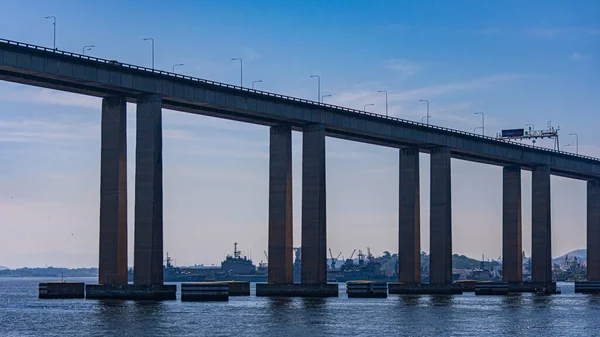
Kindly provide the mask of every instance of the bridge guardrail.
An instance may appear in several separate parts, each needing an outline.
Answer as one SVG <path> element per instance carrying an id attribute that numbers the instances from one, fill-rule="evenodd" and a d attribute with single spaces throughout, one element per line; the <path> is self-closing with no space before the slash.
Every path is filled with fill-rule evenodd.
<path id="1" fill-rule="evenodd" d="M 402 119 L 400 118 L 382 115 L 355 109 L 298 98 L 255 89 L 247 88 L 224 83 L 189 76 L 125 63 L 112 60 L 108 60 L 86 55 L 19 42 L 0 38 L 0 43 L 4 43 L 63 55 L 112 65 L 116 65 L 132 69 L 173 77 L 199 82 L 206 83 L 211 85 L 249 92 L 262 95 L 313 105 L 316 107 L 322 107 L 344 111 L 399 122 L 411 124 L 426 128 L 430 128 L 447 132 L 485 139 L 490 141 L 497 142 L 549 152 L 569 156 L 596 161 L 600 161 L 600 158 L 598 158 L 551 149 L 533 146 L 528 144 L 522 144 L 511 141 L 454 129 Z"/>

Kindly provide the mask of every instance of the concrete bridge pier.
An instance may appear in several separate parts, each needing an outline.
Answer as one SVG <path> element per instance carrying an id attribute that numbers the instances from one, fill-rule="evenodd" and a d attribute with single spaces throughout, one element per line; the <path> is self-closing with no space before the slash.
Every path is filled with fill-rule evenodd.
<path id="1" fill-rule="evenodd" d="M 103 137 L 115 137 L 102 142 L 102 182 L 107 182 L 106 186 L 101 188 L 101 208 L 108 210 L 101 214 L 101 256 L 100 267 L 108 266 L 122 273 L 123 263 L 125 267 L 125 278 L 120 274 L 114 283 L 87 286 L 87 298 L 147 299 L 152 300 L 175 299 L 176 285 L 163 285 L 163 241 L 162 146 L 162 100 L 160 95 L 140 95 L 137 100 L 136 142 L 135 221 L 134 266 L 134 285 L 127 284 L 126 261 L 126 181 L 125 164 L 125 136 L 125 101 L 121 99 L 106 99 L 103 103 Z M 118 251 L 120 258 L 118 268 L 113 267 L 111 251 Z M 110 281 L 112 275 L 108 272 L 102 274 L 102 278 Z M 121 193 L 114 197 L 116 186 Z M 104 267 L 106 271 L 112 270 Z"/>
<path id="2" fill-rule="evenodd" d="M 522 271 L 522 204 L 521 181 L 521 168 L 518 166 L 507 166 L 503 168 L 503 219 L 502 236 L 503 248 L 502 252 L 503 274 L 503 281 L 508 283 L 510 288 L 517 288 L 523 282 Z"/>
<path id="3" fill-rule="evenodd" d="M 538 288 L 546 287 L 552 292 L 556 290 L 556 285 L 552 280 L 551 234 L 551 210 L 550 167 L 543 165 L 532 167 L 532 253 L 531 260 L 532 278 L 531 287 Z"/>
<path id="4" fill-rule="evenodd" d="M 402 149 L 400 155 L 399 232 L 399 282 L 388 284 L 390 294 L 461 294 L 462 290 L 452 285 L 452 248 L 451 203 L 451 153 L 449 148 L 439 147 L 431 150 L 430 237 L 430 284 L 421 284 L 420 261 L 420 230 L 419 175 L 419 149 Z"/>
<path id="5" fill-rule="evenodd" d="M 600 180 L 592 180 L 587 182 L 587 277 L 585 282 L 575 282 L 575 293 L 589 293 L 600 294 Z"/>
<path id="6" fill-rule="evenodd" d="M 128 283 L 127 264 L 127 178 L 126 101 L 124 97 L 111 97 L 102 99 L 101 138 L 101 172 L 100 191 L 99 274 L 98 283 L 108 285 L 120 285 Z"/>
<path id="7" fill-rule="evenodd" d="M 269 215 L 268 284 L 261 283 L 257 284 L 256 292 L 257 296 L 267 296 L 286 295 L 293 281 L 293 220 L 292 167 L 292 131 L 290 126 L 282 125 L 270 127 L 269 182 Z"/>
<path id="8" fill-rule="evenodd" d="M 600 180 L 594 180 L 587 183 L 587 281 L 600 282 Z"/>
<path id="9" fill-rule="evenodd" d="M 127 157 L 126 134 L 126 101 L 124 97 L 109 97 L 102 100 L 101 137 L 100 215 L 99 220 L 99 276 L 97 285 L 86 285 L 88 298 L 94 298 L 95 293 L 102 293 L 114 288 L 126 287 L 128 283 L 127 256 Z"/>
<path id="10" fill-rule="evenodd" d="M 400 170 L 399 175 L 399 238 L 398 271 L 398 282 L 407 285 L 416 285 L 421 282 L 420 247 L 420 211 L 419 152 L 419 148 L 406 148 L 400 150 L 399 163 Z"/>
<path id="11" fill-rule="evenodd" d="M 291 130 L 287 127 L 273 128 L 271 132 L 270 189 L 269 260 L 274 252 L 283 252 L 284 256 L 273 257 L 276 261 L 274 274 L 271 274 L 271 266 L 269 266 L 269 284 L 257 285 L 257 296 L 284 296 L 323 297 L 338 296 L 338 284 L 327 284 L 326 221 L 326 210 L 325 129 L 323 124 L 311 124 L 304 127 L 303 132 L 302 207 L 302 253 L 301 284 L 293 283 L 292 247 L 291 174 Z"/>
<path id="12" fill-rule="evenodd" d="M 432 293 L 461 294 L 461 289 L 453 286 L 452 271 L 452 218 L 451 185 L 451 150 L 447 147 L 437 147 L 432 149 L 430 157 L 431 164 L 430 193 L 430 277 L 429 285 Z"/>

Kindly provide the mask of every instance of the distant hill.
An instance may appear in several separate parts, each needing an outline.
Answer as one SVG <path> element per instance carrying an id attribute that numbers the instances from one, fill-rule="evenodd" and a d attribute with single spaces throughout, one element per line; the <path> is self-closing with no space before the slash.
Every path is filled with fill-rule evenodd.
<path id="1" fill-rule="evenodd" d="M 480 260 L 473 259 L 463 255 L 453 254 L 452 257 L 452 267 L 458 269 L 477 269 L 482 265 Z M 429 255 L 425 253 L 421 253 L 421 264 L 423 269 L 429 269 Z M 500 263 L 497 261 L 491 261 L 492 267 L 500 266 Z M 490 269 L 490 262 L 485 260 L 484 268 Z"/>
<path id="2" fill-rule="evenodd" d="M 553 264 L 557 264 L 562 265 L 560 264 L 564 263 L 566 257 L 568 256 L 568 261 L 572 261 L 577 256 L 577 260 L 581 263 L 585 263 L 587 259 L 587 250 L 585 249 L 579 249 L 567 253 L 554 259 L 553 260 Z"/>
<path id="3" fill-rule="evenodd" d="M 0 265 L 0 270 L 7 270 L 8 268 L 9 267 L 1 266 Z"/>

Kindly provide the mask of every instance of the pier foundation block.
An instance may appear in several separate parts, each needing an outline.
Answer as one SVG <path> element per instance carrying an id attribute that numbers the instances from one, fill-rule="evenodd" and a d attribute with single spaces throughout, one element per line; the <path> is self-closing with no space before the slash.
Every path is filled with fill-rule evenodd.
<path id="1" fill-rule="evenodd" d="M 438 284 L 418 284 L 388 283 L 388 288 L 389 294 L 395 294 L 428 295 L 459 295 L 463 293 L 462 287 L 454 285 Z"/>
<path id="2" fill-rule="evenodd" d="M 316 284 L 304 284 L 300 283 L 282 284 L 258 283 L 256 286 L 256 296 L 283 297 L 338 297 L 338 283 Z"/>
<path id="3" fill-rule="evenodd" d="M 44 282 L 39 284 L 39 292 L 38 297 L 45 299 L 66 299 L 85 298 L 85 287 L 84 283 L 80 282 Z"/>
<path id="4" fill-rule="evenodd" d="M 346 291 L 349 298 L 387 298 L 388 291 L 388 287 L 386 282 L 369 281 L 350 281 L 346 283 Z"/>
<path id="5" fill-rule="evenodd" d="M 229 292 L 230 282 L 195 282 L 193 283 L 181 283 L 181 301 L 229 301 Z"/>
<path id="6" fill-rule="evenodd" d="M 155 301 L 166 300 L 176 300 L 176 285 L 135 285 L 131 284 L 125 285 L 115 285 L 89 284 L 85 286 L 86 292 L 86 299 L 107 299 L 130 300 L 151 300 Z"/>

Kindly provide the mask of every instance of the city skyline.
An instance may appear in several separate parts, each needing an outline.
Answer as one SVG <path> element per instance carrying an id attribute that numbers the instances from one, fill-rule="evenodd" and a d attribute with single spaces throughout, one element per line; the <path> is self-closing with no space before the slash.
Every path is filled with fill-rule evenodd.
<path id="1" fill-rule="evenodd" d="M 600 157 L 600 136 L 594 131 L 600 99 L 593 94 L 599 89 L 597 44 L 600 30 L 586 13 L 599 5 L 590 2 L 580 8 L 545 7 L 546 21 L 522 23 L 523 16 L 491 4 L 477 19 L 465 24 L 459 18 L 479 6 L 474 3 L 450 8 L 456 16 L 441 20 L 446 4 L 423 16 L 417 7 L 395 8 L 408 16 L 373 18 L 379 7 L 343 6 L 338 1 L 324 6 L 340 11 L 334 15 L 310 12 L 323 4 L 309 1 L 306 10 L 294 5 L 273 5 L 267 22 L 242 16 L 265 8 L 238 3 L 240 10 L 219 22 L 214 16 L 225 9 L 216 4 L 163 6 L 140 9 L 140 16 L 134 20 L 119 12 L 105 21 L 75 15 L 78 10 L 103 14 L 98 2 L 83 3 L 66 1 L 57 6 L 31 1 L 39 5 L 32 9 L 16 4 L 7 5 L 0 23 L 5 38 L 52 47 L 52 24 L 43 18 L 51 14 L 57 17 L 57 48 L 79 53 L 86 44 L 97 46 L 86 54 L 150 67 L 150 45 L 142 39 L 152 36 L 156 41 L 156 68 L 170 71 L 174 65 L 183 64 L 176 72 L 237 85 L 240 80 L 240 65 L 230 60 L 239 56 L 244 60 L 244 87 L 260 78 L 259 89 L 316 100 L 327 94 L 327 103 L 361 109 L 372 103 L 369 111 L 385 114 L 384 96 L 379 90 L 389 91 L 389 115 L 419 121 L 426 113 L 422 100 L 431 100 L 431 123 L 472 132 L 482 121 L 474 112 L 485 111 L 487 135 L 533 122 L 538 130 L 549 120 L 561 127 L 562 145 L 575 141 L 568 134 L 576 131 L 580 136 L 579 154 Z M 98 227 L 100 139 L 100 99 L 0 82 L 0 155 L 12 159 L 0 161 L 0 205 L 4 236 L 0 240 L 0 264 L 15 267 L 27 265 L 96 266 L 98 257 Z M 268 128 L 164 110 L 164 168 L 165 250 L 184 264 L 221 262 L 235 240 L 255 257 L 267 249 L 268 165 Z M 398 150 L 327 138 L 328 248 L 348 254 L 354 249 L 370 247 L 374 253 L 398 251 Z M 501 254 L 501 168 L 453 159 L 453 252 L 477 258 L 482 252 L 495 258 Z M 585 246 L 585 182 L 552 177 L 553 257 Z M 135 125 L 135 108 L 128 104 L 129 264 L 133 262 L 133 225 Z M 293 133 L 294 246 L 300 246 L 301 160 L 301 134 Z M 429 251 L 429 159 L 421 154 L 421 251 Z M 531 244 L 531 173 L 523 172 L 523 247 L 529 256 Z M 216 24 L 223 28 L 203 37 L 206 43 L 192 44 L 179 34 L 181 26 L 196 27 L 198 33 Z M 150 24 L 159 13 L 174 25 L 156 29 Z M 291 11 L 301 13 L 286 25 L 278 16 Z M 356 23 L 350 19 L 366 10 L 366 20 Z M 113 25 L 119 18 L 126 27 L 121 35 Z M 540 9 L 531 3 L 520 8 L 525 13 Z M 560 19 L 563 9 L 572 14 L 577 20 Z M 197 10 L 205 21 L 188 14 Z M 313 75 L 320 75 L 318 91 Z M 243 25 L 251 25 L 255 30 L 248 32 Z M 384 43 L 394 38 L 398 45 Z M 456 45 L 444 43 L 451 37 Z M 551 141 L 537 144 L 550 147 Z M 201 255 L 209 261 L 197 261 Z"/>

